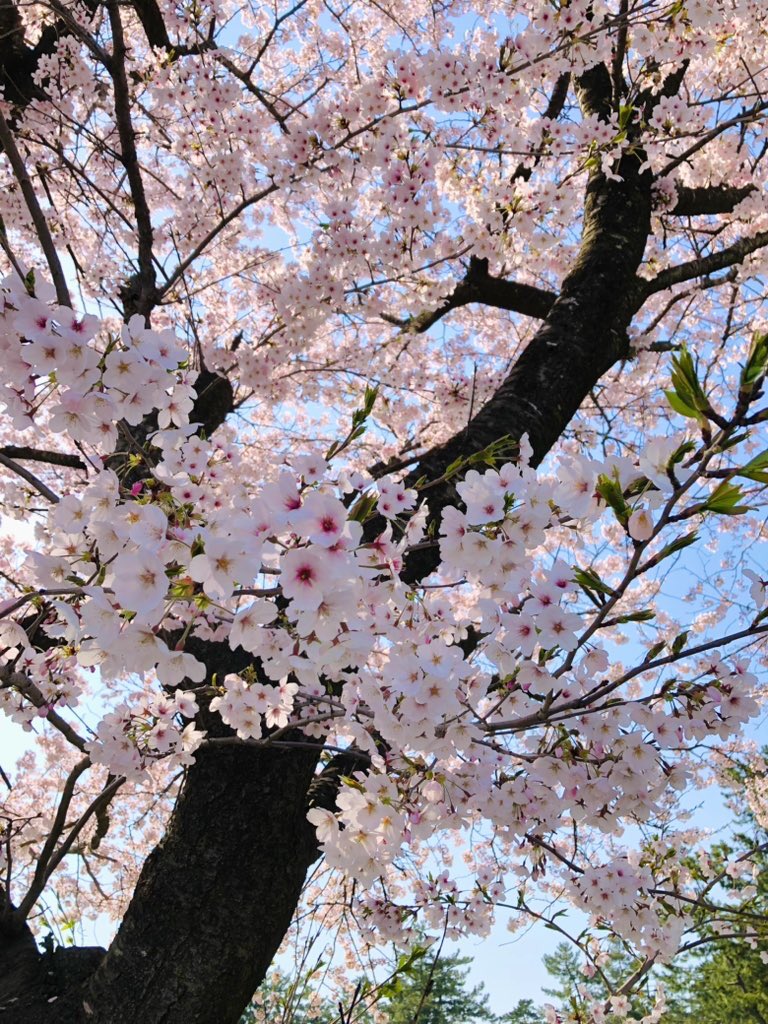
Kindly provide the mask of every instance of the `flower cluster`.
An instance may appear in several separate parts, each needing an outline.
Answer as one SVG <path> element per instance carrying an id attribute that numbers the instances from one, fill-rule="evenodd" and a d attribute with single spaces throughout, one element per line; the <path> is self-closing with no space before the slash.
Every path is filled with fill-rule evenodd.
<path id="1" fill-rule="evenodd" d="M 32 297 L 18 277 L 12 276 L 2 281 L 3 308 L 0 347 L 7 368 L 6 381 L 0 387 L 0 402 L 17 428 L 22 430 L 36 424 L 38 407 L 44 402 L 51 430 L 110 451 L 117 441 L 117 422 L 121 420 L 136 426 L 144 416 L 156 409 L 160 427 L 185 423 L 192 408 L 194 390 L 182 374 L 176 372 L 187 357 L 170 330 L 155 331 L 145 327 L 144 318 L 136 315 L 117 333 L 105 330 L 98 318 L 90 315 L 79 316 L 71 309 L 42 301 L 48 290 L 43 283 Z"/>
<path id="2" fill-rule="evenodd" d="M 730 736 L 757 711 L 756 678 L 744 661 L 709 655 L 696 678 L 655 688 L 653 648 L 633 671 L 612 662 L 608 644 L 615 625 L 648 618 L 619 607 L 634 578 L 668 555 L 656 540 L 675 504 L 697 481 L 678 485 L 671 467 L 687 444 L 679 436 L 651 441 L 638 459 L 564 456 L 551 476 L 530 469 L 528 441 L 522 439 L 519 459 L 479 471 L 469 467 L 455 487 L 460 500 L 431 525 L 418 491 L 394 475 L 373 479 L 315 451 L 292 458 L 258 488 L 242 477 L 238 449 L 228 438 L 205 440 L 186 422 L 191 402 L 178 345 L 133 319 L 117 338 L 92 319 L 75 319 L 18 289 L 6 291 L 6 350 L 23 362 L 30 389 L 4 394 L 11 415 L 27 414 L 39 389 L 47 389 L 53 403 L 50 427 L 95 444 L 78 424 L 92 424 L 95 407 L 134 426 L 153 407 L 160 408 L 160 426 L 140 452 L 148 467 L 137 483 L 103 467 L 80 492 L 53 503 L 26 566 L 35 574 L 47 646 L 37 651 L 19 622 L 3 619 L 4 662 L 25 681 L 1 691 L 6 709 L 26 724 L 77 704 L 76 668 L 98 668 L 104 681 L 142 678 L 141 688 L 105 712 L 83 747 L 115 777 L 141 778 L 158 762 L 188 765 L 206 737 L 193 721 L 203 701 L 241 741 L 267 744 L 300 729 L 308 739 L 358 751 L 369 767 L 343 782 L 335 811 L 309 811 L 328 862 L 371 887 L 436 836 L 479 821 L 532 851 L 520 879 L 531 885 L 542 873 L 537 853 L 568 822 L 608 831 L 625 819 L 649 819 L 686 776 L 677 748 L 708 735 Z M 583 868 L 571 881 L 572 900 L 599 918 L 609 905 L 613 926 L 650 955 L 669 956 L 685 919 L 654 898 L 650 870 L 621 861 Z M 410 897 L 428 921 L 446 912 L 451 933 L 484 932 L 505 889 L 501 879 L 477 880 L 466 892 L 448 874 L 416 887 Z M 606 583 L 589 565 L 592 539 L 598 529 L 619 529 L 635 569 Z M 393 934 L 404 920 L 371 896 L 365 911 L 383 934 Z M 434 552 L 434 571 L 416 584 L 408 580 L 408 558 L 416 548 Z M 221 678 L 200 652 L 200 641 L 226 645 L 230 667 Z M 752 574 L 749 590 L 758 607 L 764 598 L 764 581 Z"/>

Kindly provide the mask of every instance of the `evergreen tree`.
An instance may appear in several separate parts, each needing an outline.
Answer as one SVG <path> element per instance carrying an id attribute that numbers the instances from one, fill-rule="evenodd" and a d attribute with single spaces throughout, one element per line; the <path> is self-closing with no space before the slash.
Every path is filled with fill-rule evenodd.
<path id="1" fill-rule="evenodd" d="M 332 1000 L 320 996 L 310 988 L 311 978 L 289 978 L 279 972 L 273 972 L 265 980 L 251 1004 L 247 1007 L 239 1024 L 335 1024 L 339 1019 L 338 1009 Z"/>
<path id="2" fill-rule="evenodd" d="M 721 870 L 732 858 L 736 850 L 759 847 L 761 851 L 751 858 L 755 866 L 754 893 L 744 904 L 747 916 L 740 925 L 753 939 L 726 934 L 720 935 L 710 926 L 702 930 L 701 943 L 682 964 L 669 969 L 665 980 L 670 996 L 670 1010 L 664 1024 L 768 1024 L 768 936 L 765 931 L 768 920 L 768 831 L 759 825 L 750 809 L 743 806 L 743 794 L 750 778 L 750 769 L 736 765 L 731 769 L 732 787 L 731 798 L 742 808 L 738 819 L 741 827 L 731 843 L 721 843 L 713 850 L 715 870 Z M 748 883 L 742 878 L 734 880 L 725 874 L 720 884 L 728 892 L 742 891 Z"/>
<path id="3" fill-rule="evenodd" d="M 390 1024 L 487 1024 L 497 1021 L 488 1004 L 488 997 L 482 984 L 468 988 L 468 979 L 470 959 L 457 953 L 444 958 L 428 956 L 416 960 L 405 974 L 398 978 L 381 1004 Z"/>
<path id="4" fill-rule="evenodd" d="M 544 1020 L 541 1010 L 535 1006 L 533 1000 L 526 998 L 520 1000 L 512 1010 L 497 1018 L 499 1024 L 543 1024 Z"/>
<path id="5" fill-rule="evenodd" d="M 543 957 L 543 962 L 547 971 L 557 985 L 543 990 L 555 1007 L 565 1016 L 570 1013 L 575 1021 L 588 1020 L 587 1007 L 588 998 L 594 1000 L 605 999 L 612 991 L 616 991 L 621 985 L 639 966 L 639 962 L 628 954 L 619 942 L 612 942 L 608 948 L 608 961 L 600 965 L 600 971 L 589 977 L 582 971 L 583 957 L 568 943 L 559 943 L 554 952 Z M 633 995 L 630 1002 L 631 1010 L 630 1016 L 641 1018 L 650 1008 L 650 1001 L 642 990 Z"/>
<path id="6" fill-rule="evenodd" d="M 768 1024 L 768 966 L 761 958 L 761 952 L 768 950 L 768 944 L 754 950 L 745 943 L 727 939 L 703 957 L 692 959 L 687 968 L 671 972 L 671 1009 L 664 1019 L 666 1024 Z"/>

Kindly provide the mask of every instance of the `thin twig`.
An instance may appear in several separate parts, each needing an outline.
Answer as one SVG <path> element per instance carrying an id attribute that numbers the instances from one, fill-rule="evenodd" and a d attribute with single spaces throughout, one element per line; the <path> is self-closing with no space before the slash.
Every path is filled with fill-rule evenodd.
<path id="1" fill-rule="evenodd" d="M 65 827 L 67 814 L 74 794 L 75 785 L 80 777 L 91 765 L 91 759 L 86 756 L 72 769 L 65 782 L 54 819 L 42 850 L 38 858 L 37 863 L 27 896 L 20 906 L 18 913 L 25 918 L 27 901 L 29 910 L 44 887 L 47 876 L 47 869 L 57 843 Z"/>
<path id="2" fill-rule="evenodd" d="M 24 920 L 34 905 L 48 880 L 71 848 L 77 837 L 90 819 L 108 805 L 114 795 L 126 780 L 123 776 L 114 779 L 103 788 L 101 792 L 89 805 L 71 829 L 68 836 L 55 852 L 51 855 L 43 876 L 37 883 L 33 882 L 26 896 L 19 906 L 15 916 Z"/>
<path id="3" fill-rule="evenodd" d="M 59 503 L 60 499 L 50 488 L 29 471 L 4 454 L 0 453 L 0 465 L 3 465 L 17 475 L 24 479 L 36 490 L 49 501 L 53 503 Z"/>
<path id="4" fill-rule="evenodd" d="M 125 64 L 127 52 L 119 9 L 116 0 L 112 0 L 108 5 L 110 23 L 113 39 L 113 56 L 109 69 L 113 81 L 115 117 L 121 148 L 120 161 L 125 168 L 135 213 L 138 239 L 138 258 L 140 289 L 138 311 L 147 318 L 156 300 L 155 277 L 153 262 L 153 231 L 150 211 L 144 188 L 135 140 L 135 133 L 131 117 L 131 99 Z"/>
<path id="5" fill-rule="evenodd" d="M 45 215 L 40 206 L 22 157 L 16 145 L 13 134 L 1 110 L 0 112 L 0 140 L 10 163 L 23 195 L 49 268 L 59 304 L 71 308 L 72 304 L 62 267 L 50 231 Z"/>

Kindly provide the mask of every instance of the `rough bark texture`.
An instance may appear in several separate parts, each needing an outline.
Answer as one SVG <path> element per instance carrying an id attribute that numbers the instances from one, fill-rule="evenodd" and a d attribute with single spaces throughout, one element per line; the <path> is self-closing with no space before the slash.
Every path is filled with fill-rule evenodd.
<path id="1" fill-rule="evenodd" d="M 81 1019 L 71 997 L 78 991 L 79 986 L 91 976 L 104 956 L 105 951 L 98 947 L 61 947 L 40 953 L 31 931 L 26 925 L 13 933 L 0 929 L 0 1020 L 5 1024 L 73 1024 Z"/>
<path id="2" fill-rule="evenodd" d="M 651 173 L 638 174 L 638 155 L 625 157 L 618 171 L 624 180 L 611 182 L 599 170 L 591 173 L 587 189 L 580 251 L 541 327 L 494 395 L 462 431 L 421 460 L 418 473 L 438 477 L 455 458 L 477 451 L 508 434 L 515 438 L 529 433 L 536 463 L 550 450 L 595 383 L 615 362 L 628 356 L 626 330 L 637 308 L 638 296 L 636 275 L 650 230 Z M 582 76 L 579 87 L 585 112 L 599 107 L 610 84 L 607 71 L 601 64 Z"/>
<path id="3" fill-rule="evenodd" d="M 99 950 L 90 959 L 88 974 L 101 961 L 87 985 L 79 987 L 83 973 L 56 972 L 56 955 L 38 954 L 26 928 L 15 937 L 7 936 L 0 958 L 0 1020 L 17 1024 L 234 1024 L 264 975 L 290 923 L 307 869 L 319 854 L 313 828 L 306 821 L 307 794 L 317 761 L 315 752 L 226 746 L 200 752 L 196 763 L 189 771 L 164 839 L 147 859 L 130 906 L 106 957 Z"/>
<path id="4" fill-rule="evenodd" d="M 306 795 L 318 757 L 312 752 L 223 747 L 201 753 L 188 775 L 167 834 L 145 863 L 134 897 L 109 952 L 84 993 L 84 1019 L 95 1024 L 223 1024 L 237 1021 L 268 967 L 288 927 L 309 865 L 319 855 L 313 830 L 306 820 Z"/>

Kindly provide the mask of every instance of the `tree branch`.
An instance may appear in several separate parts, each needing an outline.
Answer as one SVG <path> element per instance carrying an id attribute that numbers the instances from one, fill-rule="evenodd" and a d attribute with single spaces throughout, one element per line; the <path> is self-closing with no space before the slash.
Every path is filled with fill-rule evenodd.
<path id="1" fill-rule="evenodd" d="M 409 318 L 402 326 L 400 334 L 407 335 L 424 333 L 451 311 L 469 304 L 477 303 L 507 310 L 540 319 L 546 318 L 556 299 L 555 294 L 532 285 L 505 280 L 488 274 L 488 260 L 471 257 L 466 276 L 440 306 Z"/>
<path id="2" fill-rule="evenodd" d="M 82 470 L 87 470 L 87 465 L 79 456 L 43 449 L 37 449 L 26 446 L 7 445 L 0 448 L 0 454 L 9 458 L 22 459 L 47 463 L 53 465 Z"/>
<path id="3" fill-rule="evenodd" d="M 715 253 L 670 268 L 661 272 L 650 280 L 642 283 L 642 288 L 644 299 L 658 292 L 698 277 L 704 277 L 741 263 L 750 254 L 768 245 L 768 229 L 750 237 L 740 239 L 736 242 Z"/>
<path id="4" fill-rule="evenodd" d="M 739 203 L 758 188 L 753 184 L 742 186 L 732 186 L 725 184 L 697 187 L 692 187 L 676 184 L 677 200 L 670 213 L 676 216 L 714 215 L 732 212 Z"/>
<path id="5" fill-rule="evenodd" d="M 90 757 L 85 757 L 74 766 L 66 780 L 59 801 L 55 816 L 44 845 L 37 860 L 37 865 L 28 891 L 25 898 L 15 912 L 15 916 L 22 920 L 26 918 L 44 887 L 45 883 L 50 875 L 48 868 L 58 840 L 64 829 L 67 815 L 78 779 L 91 765 Z"/>
<path id="6" fill-rule="evenodd" d="M 16 145 L 13 135 L 2 111 L 0 111 L 0 142 L 7 156 L 19 185 L 36 231 L 37 237 L 43 250 L 60 305 L 71 307 L 71 300 L 62 267 L 44 214 L 40 206 L 22 157 Z"/>
<path id="7" fill-rule="evenodd" d="M 612 104 L 614 111 L 619 112 L 621 100 L 626 88 L 626 84 L 623 75 L 623 64 L 626 53 L 627 35 L 628 26 L 627 22 L 628 0 L 621 0 L 619 14 L 621 21 L 617 31 L 616 41 L 612 57 L 611 68 L 612 92 Z"/>
<path id="8" fill-rule="evenodd" d="M 0 453 L 0 465 L 4 465 L 14 473 L 22 478 L 26 481 L 43 496 L 52 503 L 58 503 L 60 500 L 58 496 L 32 473 L 4 454 Z"/>
<path id="9" fill-rule="evenodd" d="M 158 293 L 158 299 L 163 298 L 172 287 L 226 227 L 249 207 L 259 202 L 277 190 L 278 186 L 273 183 L 256 193 L 242 200 L 219 221 L 178 265 L 169 276 Z"/>
<path id="10" fill-rule="evenodd" d="M 589 172 L 580 250 L 539 330 L 490 400 L 473 416 L 466 427 L 443 444 L 427 452 L 406 481 L 410 487 L 425 475 L 430 482 L 442 478 L 449 464 L 507 437 L 517 440 L 528 433 L 533 450 L 533 460 L 536 465 L 551 448 L 596 382 L 615 362 L 628 356 L 626 329 L 642 299 L 636 275 L 650 230 L 652 176 L 639 170 L 644 160 L 636 155 L 622 157 L 617 170 L 620 180 L 609 180 L 598 168 Z M 607 67 L 598 64 L 580 76 L 576 87 L 584 113 L 595 112 L 609 118 L 612 83 Z M 435 568 L 438 556 L 432 548 L 420 550 L 409 558 L 406 573 L 408 580 L 420 579 Z M 456 500 L 453 481 L 447 481 L 426 491 L 431 516 L 437 516 L 444 506 Z"/>
<path id="11" fill-rule="evenodd" d="M 3 666 L 0 670 L 0 686 L 12 686 L 30 701 L 35 707 L 42 708 L 47 706 L 45 699 L 36 684 L 22 673 Z M 55 728 L 74 746 L 84 753 L 86 741 L 54 710 L 48 708 L 45 720 Z"/>
<path id="12" fill-rule="evenodd" d="M 760 100 L 748 110 L 725 121 L 721 122 L 698 139 L 682 153 L 670 160 L 657 174 L 657 178 L 665 177 L 696 153 L 705 147 L 709 143 L 731 127 L 747 123 L 755 119 L 761 114 L 768 109 L 768 100 Z"/>
<path id="13" fill-rule="evenodd" d="M 132 122 L 130 93 L 125 64 L 127 53 L 121 17 L 117 0 L 111 0 L 108 4 L 109 17 L 113 39 L 113 54 L 109 68 L 114 90 L 115 119 L 121 147 L 120 161 L 125 168 L 135 213 L 138 242 L 138 293 L 130 298 L 131 308 L 125 309 L 126 317 L 134 311 L 148 318 L 157 300 L 156 279 L 153 261 L 153 230 L 135 142 L 135 133 Z M 126 289 L 124 303 L 129 306 L 128 294 Z"/>
<path id="14" fill-rule="evenodd" d="M 318 752 L 299 749 L 279 750 L 241 745 L 201 750 L 188 772 L 161 845 L 148 857 L 119 930 L 107 954 L 85 989 L 84 1001 L 95 1010 L 93 1019 L 111 1024 L 134 1024 L 138 1020 L 183 1024 L 235 1024 L 269 966 L 291 920 L 309 865 L 320 856 L 315 831 L 306 819 L 306 795 L 314 773 Z M 177 950 L 171 977 L 166 956 L 147 957 L 147 950 Z M 217 969 L 206 966 L 214 956 Z"/>

